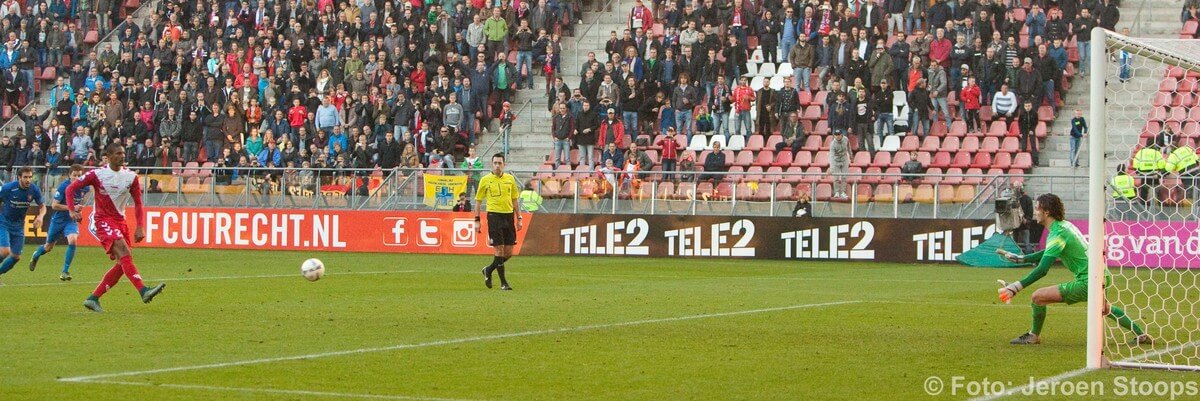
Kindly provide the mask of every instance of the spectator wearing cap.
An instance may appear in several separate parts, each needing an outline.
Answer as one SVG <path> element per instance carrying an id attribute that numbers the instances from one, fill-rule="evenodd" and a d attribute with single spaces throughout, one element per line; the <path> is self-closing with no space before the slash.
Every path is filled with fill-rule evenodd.
<path id="1" fill-rule="evenodd" d="M 620 118 L 616 114 L 616 110 L 612 108 L 608 108 L 605 119 L 600 124 L 598 135 L 598 140 L 597 145 L 605 148 L 609 144 L 615 144 L 617 148 L 624 150 L 629 145 L 625 143 L 625 128 Z"/>
<path id="2" fill-rule="evenodd" d="M 1032 58 L 1026 57 L 1023 61 L 1021 68 L 1017 71 L 1016 78 L 1016 86 L 1015 90 L 1020 101 L 1025 102 L 1029 102 L 1040 105 L 1041 101 L 1040 95 L 1044 89 L 1043 81 L 1039 72 L 1035 70 Z"/>
<path id="3" fill-rule="evenodd" d="M 868 63 L 868 67 L 870 72 L 870 86 L 874 89 L 879 87 L 880 83 L 893 77 L 895 70 L 894 61 L 891 55 L 887 53 L 884 39 L 879 39 Z"/>

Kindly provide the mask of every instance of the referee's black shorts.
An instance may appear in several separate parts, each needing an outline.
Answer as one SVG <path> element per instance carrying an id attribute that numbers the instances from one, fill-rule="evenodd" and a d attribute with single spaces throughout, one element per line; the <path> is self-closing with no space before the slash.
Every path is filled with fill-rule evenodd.
<path id="1" fill-rule="evenodd" d="M 514 217 L 514 213 L 499 213 L 487 212 L 487 219 L 489 239 L 492 246 L 506 245 L 510 246 L 516 244 L 516 231 Z"/>

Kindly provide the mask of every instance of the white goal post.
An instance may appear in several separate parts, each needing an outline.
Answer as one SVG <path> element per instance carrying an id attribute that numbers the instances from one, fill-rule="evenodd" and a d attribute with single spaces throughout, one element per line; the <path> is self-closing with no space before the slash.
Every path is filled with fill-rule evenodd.
<path id="1" fill-rule="evenodd" d="M 1190 147 L 1193 152 L 1200 141 L 1200 100 L 1200 40 L 1133 38 L 1095 27 L 1091 32 L 1089 69 L 1088 214 L 1089 295 L 1087 305 L 1086 367 L 1092 369 L 1111 367 L 1200 371 L 1200 257 L 1194 248 L 1200 247 L 1200 229 L 1196 228 L 1200 190 L 1195 188 L 1196 167 L 1185 171 L 1172 170 L 1170 163 L 1156 171 L 1134 169 L 1135 154 L 1144 148 L 1160 150 L 1165 162 L 1181 160 L 1171 150 Z M 1155 339 L 1153 345 L 1138 345 L 1133 335 L 1102 315 L 1106 300 L 1120 307 Z M 1137 177 L 1136 197 L 1115 196 L 1111 183 L 1120 166 L 1127 166 L 1130 175 Z M 1158 241 L 1154 252 L 1142 248 L 1148 238 Z M 1105 288 L 1106 271 L 1111 271 L 1113 281 Z M 1128 241 L 1139 241 L 1135 249 Z"/>

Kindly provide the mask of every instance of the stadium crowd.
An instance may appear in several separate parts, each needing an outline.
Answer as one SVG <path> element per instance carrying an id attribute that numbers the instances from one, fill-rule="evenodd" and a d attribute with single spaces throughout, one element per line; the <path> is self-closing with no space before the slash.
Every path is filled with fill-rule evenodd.
<path id="1" fill-rule="evenodd" d="M 144 21 L 125 20 L 117 46 L 107 43 L 59 69 L 48 83 L 49 106 L 17 113 L 26 122 L 22 133 L 0 144 L 0 165 L 21 166 L 97 165 L 101 147 L 116 141 L 125 145 L 133 166 L 167 166 L 190 163 L 223 167 L 319 167 L 369 169 L 458 167 L 489 126 L 510 125 L 514 116 L 508 102 L 517 88 L 532 87 L 533 74 L 552 74 L 558 69 L 562 32 L 570 32 L 578 21 L 577 1 L 543 1 L 532 2 L 323 0 L 315 1 L 200 1 L 162 0 Z M 1 20 L 8 26 L 9 46 L 28 31 L 11 28 L 17 20 L 26 25 L 19 12 Z M 91 23 L 72 14 L 63 17 L 69 23 Z"/>
<path id="2" fill-rule="evenodd" d="M 834 173 L 834 197 L 847 198 L 844 176 L 857 151 L 868 151 L 870 160 L 887 137 L 905 131 L 924 139 L 941 122 L 945 128 L 964 121 L 966 134 L 982 136 L 991 121 L 1004 121 L 1009 136 L 1019 136 L 1019 150 L 1038 164 L 1038 134 L 1055 118 L 1069 84 L 1064 75 L 1086 74 L 1091 27 L 1115 28 L 1120 14 L 1114 1 L 882 0 L 766 2 L 707 1 L 634 3 L 626 30 L 611 33 L 603 55 L 589 54 L 574 90 L 559 80 L 552 89 L 554 118 L 552 168 L 569 163 L 624 172 L 628 178 L 647 176 L 628 172 L 659 170 L 666 179 L 685 161 L 709 173 L 728 170 L 732 163 L 750 169 L 750 161 L 731 163 L 729 152 L 721 152 L 712 143 L 753 144 L 752 135 L 767 139 L 744 149 L 798 153 L 812 135 L 823 137 L 817 160 L 828 156 L 827 173 Z M 753 168 L 782 165 L 754 157 Z M 932 149 L 956 153 L 958 147 Z M 580 151 L 577 157 L 569 152 L 574 144 Z"/>

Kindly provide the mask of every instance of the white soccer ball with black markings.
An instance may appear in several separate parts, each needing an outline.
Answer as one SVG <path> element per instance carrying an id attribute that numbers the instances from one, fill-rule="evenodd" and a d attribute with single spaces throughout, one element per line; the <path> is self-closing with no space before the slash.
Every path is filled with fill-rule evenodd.
<path id="1" fill-rule="evenodd" d="M 310 281 L 316 281 L 323 277 L 325 270 L 323 262 L 316 258 L 312 258 L 303 262 L 301 266 L 301 272 L 304 278 Z"/>

